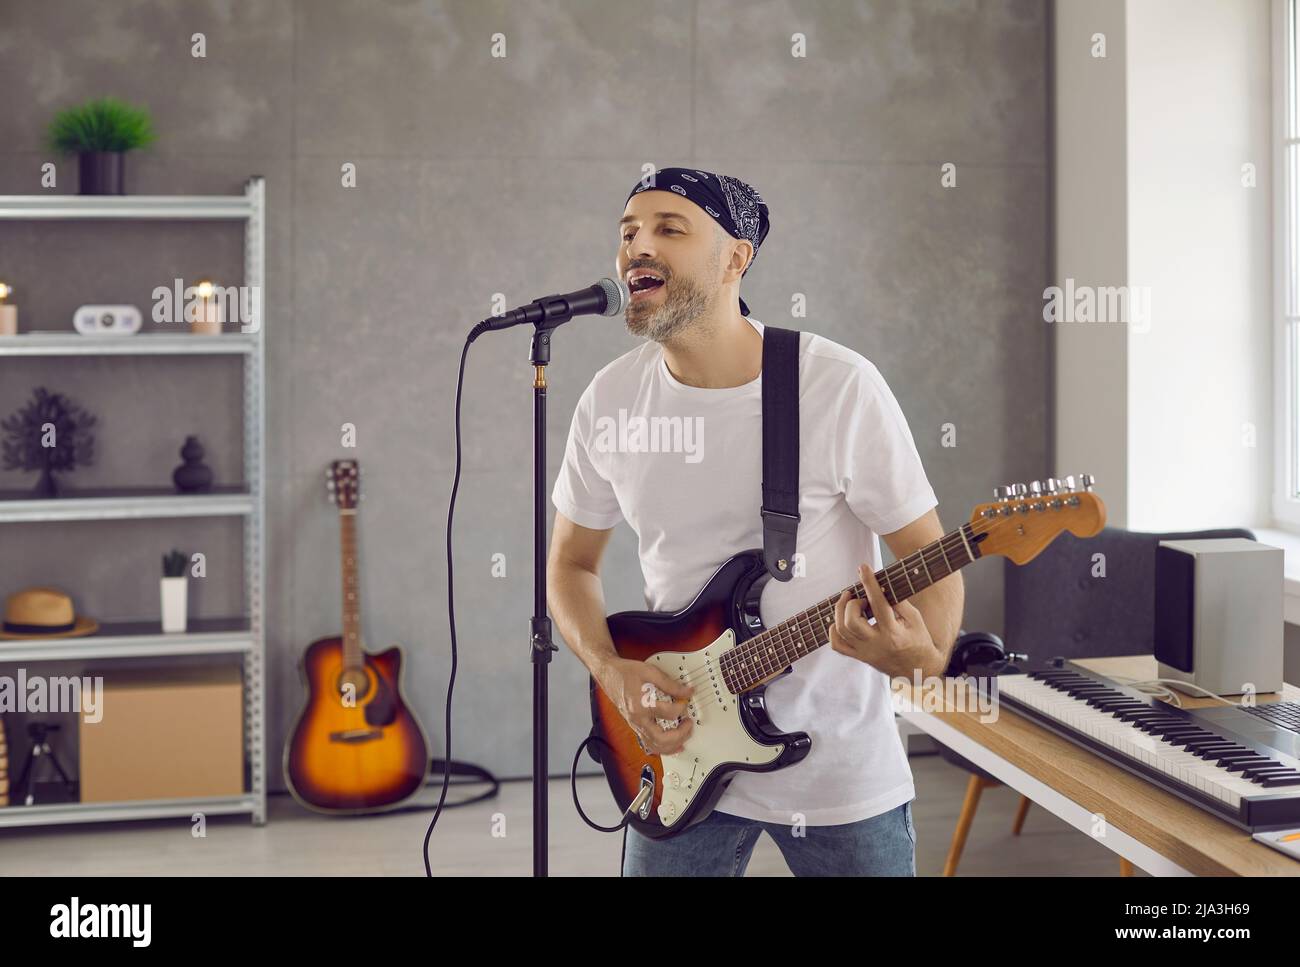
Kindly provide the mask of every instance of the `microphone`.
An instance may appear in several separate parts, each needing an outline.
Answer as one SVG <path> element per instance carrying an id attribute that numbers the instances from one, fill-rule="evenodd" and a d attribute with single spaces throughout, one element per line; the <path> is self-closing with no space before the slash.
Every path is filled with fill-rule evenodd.
<path id="1" fill-rule="evenodd" d="M 508 328 L 523 324 L 533 324 L 545 329 L 552 329 L 578 315 L 596 314 L 606 316 L 614 316 L 623 312 L 630 298 L 628 290 L 622 282 L 609 278 L 603 278 L 597 283 L 583 289 L 568 293 L 544 296 L 524 306 L 510 310 L 502 315 L 483 320 L 474 327 L 470 335 L 471 341 L 483 332 Z"/>

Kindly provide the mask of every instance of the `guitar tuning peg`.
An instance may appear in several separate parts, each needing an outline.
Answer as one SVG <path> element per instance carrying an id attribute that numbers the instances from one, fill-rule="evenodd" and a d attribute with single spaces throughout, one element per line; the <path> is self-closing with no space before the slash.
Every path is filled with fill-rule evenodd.
<path id="1" fill-rule="evenodd" d="M 1053 477 L 1048 477 L 1044 483 L 1044 490 L 1047 495 L 1055 495 L 1059 489 L 1059 481 Z"/>
<path id="2" fill-rule="evenodd" d="M 1083 491 L 1090 492 L 1094 489 L 1095 479 L 1093 475 L 1086 473 L 1080 474 L 1080 485 Z"/>
<path id="3" fill-rule="evenodd" d="M 1073 492 L 1075 488 L 1075 479 L 1073 475 L 1067 475 L 1063 481 L 1063 486 L 1064 492 Z"/>
<path id="4" fill-rule="evenodd" d="M 1010 499 L 1010 485 L 1002 485 L 994 487 L 994 499 L 998 502 L 1004 502 Z"/>
<path id="5" fill-rule="evenodd" d="M 1028 489 L 1024 483 L 1019 482 L 1012 485 L 1012 492 L 1013 498 L 1019 498 L 1023 497 L 1027 494 Z"/>
<path id="6" fill-rule="evenodd" d="M 1030 495 L 1036 497 L 1042 496 L 1043 489 L 1041 481 L 1035 480 L 1030 482 L 1028 489 Z"/>

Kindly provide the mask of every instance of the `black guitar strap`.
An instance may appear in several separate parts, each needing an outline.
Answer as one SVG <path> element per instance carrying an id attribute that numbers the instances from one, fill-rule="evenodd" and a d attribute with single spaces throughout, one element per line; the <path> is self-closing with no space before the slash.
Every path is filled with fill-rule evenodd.
<path id="1" fill-rule="evenodd" d="M 762 389 L 762 515 L 764 542 L 764 562 L 770 575 L 781 582 L 792 578 L 798 525 L 799 469 L 799 332 L 765 325 L 763 332 Z"/>

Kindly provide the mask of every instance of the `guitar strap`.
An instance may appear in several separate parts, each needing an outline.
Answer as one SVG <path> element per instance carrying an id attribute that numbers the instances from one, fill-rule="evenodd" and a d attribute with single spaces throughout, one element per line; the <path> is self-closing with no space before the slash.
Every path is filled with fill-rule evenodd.
<path id="1" fill-rule="evenodd" d="M 798 512 L 799 482 L 799 332 L 765 325 L 763 332 L 762 387 L 762 505 L 760 509 L 763 523 L 764 563 L 770 575 L 781 582 L 792 579 L 797 532 L 800 516 Z"/>

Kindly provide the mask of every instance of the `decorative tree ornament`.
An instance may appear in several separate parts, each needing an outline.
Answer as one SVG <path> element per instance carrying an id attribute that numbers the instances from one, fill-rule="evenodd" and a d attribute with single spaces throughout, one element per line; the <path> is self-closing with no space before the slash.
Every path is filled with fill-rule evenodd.
<path id="1" fill-rule="evenodd" d="M 98 419 L 61 393 L 51 393 L 44 387 L 37 387 L 30 402 L 0 423 L 4 433 L 2 449 L 5 469 L 41 472 L 34 491 L 37 497 L 48 498 L 58 496 L 59 486 L 54 475 L 90 465 L 94 463 L 94 437 L 91 431 Z"/>

